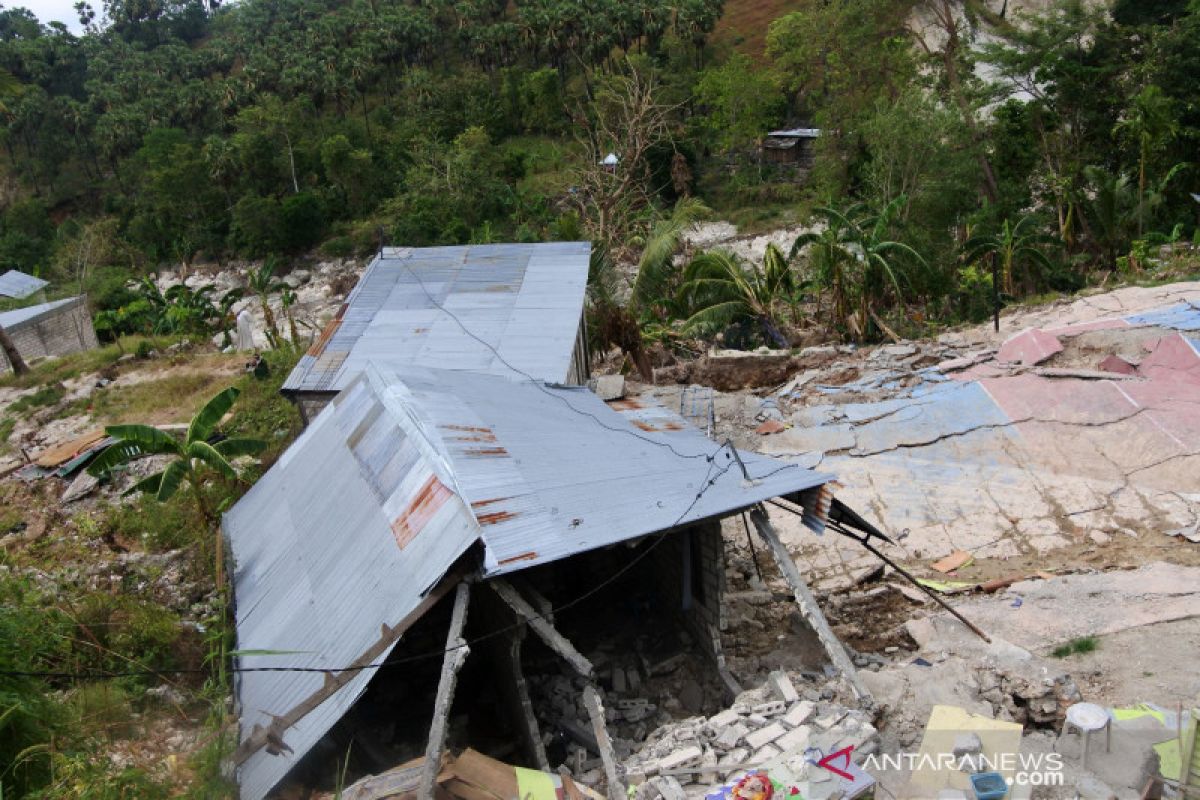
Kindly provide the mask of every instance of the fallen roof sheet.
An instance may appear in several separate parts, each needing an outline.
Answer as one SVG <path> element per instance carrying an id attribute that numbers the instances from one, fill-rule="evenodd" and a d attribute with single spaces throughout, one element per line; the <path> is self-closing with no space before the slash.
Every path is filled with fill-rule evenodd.
<path id="1" fill-rule="evenodd" d="M 4 296 L 17 299 L 24 299 L 45 288 L 50 283 L 37 277 L 15 270 L 9 270 L 0 276 L 0 296 Z"/>
<path id="2" fill-rule="evenodd" d="M 1000 356 L 958 359 L 909 374 L 887 373 L 844 385 L 808 387 L 829 399 L 810 397 L 811 405 L 793 407 L 785 419 L 792 428 L 762 440 L 763 451 L 790 455 L 839 473 L 839 498 L 864 512 L 885 530 L 903 534 L 906 548 L 930 560 L 959 549 L 981 558 L 1005 558 L 1064 546 L 1086 536 L 1130 536 L 1191 524 L 1200 506 L 1200 336 L 1200 302 L 1185 302 L 1159 310 L 1041 330 L 1011 338 L 1039 344 L 1030 361 L 1038 361 L 1056 338 L 1073 350 L 1072 337 L 1090 337 L 1084 365 L 1094 366 L 1116 347 L 1139 355 L 1129 375 L 1005 364 Z M 829 563 L 831 544 L 806 538 L 801 556 Z M 869 563 L 845 561 L 847 573 Z"/>
<path id="3" fill-rule="evenodd" d="M 409 365 L 514 375 L 504 361 L 535 378 L 557 383 L 570 380 L 573 354 L 580 330 L 590 257 L 590 243 L 583 242 L 385 249 L 368 267 L 345 304 L 314 346 L 303 356 L 284 385 L 283 392 L 334 392 L 346 387 L 368 362 L 394 367 Z M 487 342 L 486 347 L 462 329 Z M 458 323 L 438 305 L 460 318 Z"/>
<path id="4" fill-rule="evenodd" d="M 394 642 L 380 649 L 380 623 L 397 627 L 471 544 L 483 542 L 483 575 L 490 577 L 746 508 L 769 497 L 802 494 L 810 527 L 820 529 L 829 476 L 763 456 L 740 452 L 752 480 L 747 482 L 727 449 L 707 460 L 719 447 L 671 412 L 633 400 L 607 405 L 589 391 L 471 373 L 413 368 L 391 371 L 370 366 L 314 420 L 311 426 L 224 519 L 234 554 L 239 649 L 289 651 L 289 656 L 241 656 L 240 667 L 290 665 L 331 670 L 351 663 L 376 646 L 383 659 Z M 240 765 L 242 798 L 262 798 L 362 693 L 372 672 L 363 669 L 281 734 L 291 751 L 275 756 L 260 748 Z M 323 686 L 322 673 L 240 673 L 237 684 L 243 744 Z"/>
<path id="5" fill-rule="evenodd" d="M 46 303 L 13 310 L 0 313 L 0 327 L 4 327 L 6 330 L 13 329 L 48 314 L 56 309 L 82 301 L 82 296 L 53 301 Z"/>

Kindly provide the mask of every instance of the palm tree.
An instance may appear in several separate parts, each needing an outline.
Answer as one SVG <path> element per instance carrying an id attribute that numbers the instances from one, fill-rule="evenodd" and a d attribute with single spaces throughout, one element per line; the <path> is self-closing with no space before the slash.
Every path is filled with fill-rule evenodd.
<path id="1" fill-rule="evenodd" d="M 238 476 L 230 460 L 240 456 L 257 454 L 265 448 L 265 442 L 246 438 L 227 438 L 212 444 L 208 443 L 222 418 L 229 411 L 239 394 L 237 387 L 229 387 L 210 399 L 194 416 L 182 441 L 153 426 L 137 424 L 107 426 L 106 433 L 117 440 L 100 454 L 87 469 L 95 477 L 105 476 L 115 467 L 146 455 L 173 455 L 177 457 L 162 470 L 136 483 L 125 494 L 137 492 L 149 494 L 162 503 L 169 500 L 185 481 L 190 485 L 200 512 L 210 527 L 216 522 L 215 513 L 206 500 L 203 491 L 207 473 L 212 472 L 228 480 L 237 480 Z M 223 556 L 218 528 L 216 548 L 217 586 L 223 587 Z"/>
<path id="2" fill-rule="evenodd" d="M 1127 135 L 1137 142 L 1139 156 L 1137 234 L 1139 238 L 1143 235 L 1146 225 L 1147 208 L 1145 202 L 1147 194 L 1147 180 L 1146 165 L 1152 150 L 1173 138 L 1179 132 L 1179 122 L 1172 108 L 1172 101 L 1157 85 L 1147 85 L 1135 96 L 1128 116 L 1118 122 L 1114 128 L 1114 133 Z"/>
<path id="3" fill-rule="evenodd" d="M 1024 216 L 1015 225 L 1006 219 L 997 233 L 988 235 L 978 235 L 967 240 L 963 245 L 964 257 L 968 262 L 986 258 L 990 261 L 1001 279 L 1006 293 L 1012 295 L 1014 291 L 1014 271 L 1018 266 L 1025 265 L 1026 288 L 1032 290 L 1036 282 L 1029 266 L 1039 267 L 1045 270 L 1053 268 L 1042 247 L 1050 245 L 1060 245 L 1061 241 L 1051 235 L 1042 233 L 1036 229 L 1037 222 L 1032 216 Z"/>
<path id="4" fill-rule="evenodd" d="M 716 332 L 740 319 L 751 319 L 759 325 L 765 337 L 780 347 L 787 348 L 790 344 L 780 329 L 774 310 L 780 301 L 790 301 L 795 292 L 795 282 L 787 260 L 774 243 L 768 245 L 762 266 L 747 266 L 733 253 L 723 250 L 708 251 L 698 254 L 687 266 L 680 292 L 692 310 L 683 325 L 684 333 L 702 335 Z"/>
<path id="5" fill-rule="evenodd" d="M 657 222 L 650 231 L 638 263 L 638 270 L 633 284 L 630 303 L 635 314 L 644 318 L 673 297 L 672 286 L 679 276 L 674 260 L 688 229 L 711 212 L 700 200 L 693 198 L 682 198 L 677 203 L 670 216 Z"/>
<path id="6" fill-rule="evenodd" d="M 825 221 L 824 231 L 801 234 L 794 242 L 791 251 L 792 258 L 811 248 L 810 263 L 815 282 L 831 290 L 836 320 L 849 326 L 859 340 L 868 339 L 873 323 L 879 325 L 876 308 L 886 297 L 890 285 L 898 301 L 901 297 L 900 260 L 908 260 L 927 269 L 926 260 L 908 244 L 888 238 L 894 217 L 908 200 L 902 195 L 893 200 L 877 215 L 862 204 L 855 204 L 842 211 L 828 206 L 814 209 L 814 214 Z"/>
<path id="7" fill-rule="evenodd" d="M 248 287 L 258 298 L 266 326 L 266 333 L 272 347 L 278 347 L 278 341 L 279 333 L 275 318 L 269 302 L 270 294 L 279 291 L 287 286 L 273 276 L 279 262 L 273 257 L 265 260 L 258 268 L 250 270 L 247 276 Z"/>

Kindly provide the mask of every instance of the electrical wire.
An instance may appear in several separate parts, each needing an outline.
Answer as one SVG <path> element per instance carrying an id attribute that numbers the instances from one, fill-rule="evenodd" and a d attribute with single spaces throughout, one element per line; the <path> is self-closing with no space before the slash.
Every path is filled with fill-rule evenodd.
<path id="1" fill-rule="evenodd" d="M 415 279 L 432 305 L 452 319 L 465 334 L 489 350 L 504 366 L 525 379 L 545 394 L 562 402 L 573 412 L 590 419 L 606 430 L 631 436 L 647 443 L 667 449 L 681 459 L 703 459 L 709 464 L 701 487 L 689 504 L 670 526 L 655 534 L 652 542 L 620 569 L 590 590 L 548 612 L 520 619 L 516 624 L 496 629 L 455 647 L 360 665 L 349 665 L 341 668 L 280 666 L 276 667 L 227 667 L 226 671 L 232 673 L 279 672 L 298 673 L 339 673 L 389 667 L 435 658 L 444 658 L 446 654 L 510 632 L 537 620 L 544 619 L 551 613 L 558 614 L 581 604 L 621 578 L 651 553 L 674 528 L 678 527 L 699 502 L 707 491 L 737 463 L 743 471 L 747 480 L 756 483 L 788 469 L 799 468 L 795 463 L 786 464 L 757 477 L 750 476 L 745 467 L 736 456 L 731 442 L 722 443 L 711 453 L 687 454 L 679 451 L 669 443 L 644 436 L 628 428 L 610 425 L 595 415 L 576 407 L 562 394 L 552 391 L 540 380 L 515 366 L 502 356 L 494 346 L 470 330 L 459 317 L 436 300 L 419 276 L 408 265 L 403 266 Z M 13 677 L 78 680 L 132 677 L 159 677 L 169 675 L 207 674 L 212 670 L 205 668 L 177 668 L 156 670 L 92 671 L 72 672 L 58 671 L 0 670 L 0 676 Z M 728 449 L 727 463 L 713 475 L 714 465 L 721 452 Z"/>

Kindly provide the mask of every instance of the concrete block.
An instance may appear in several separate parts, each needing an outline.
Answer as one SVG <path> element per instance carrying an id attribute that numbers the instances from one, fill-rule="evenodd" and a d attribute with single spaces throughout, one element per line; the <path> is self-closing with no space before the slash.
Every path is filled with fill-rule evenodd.
<path id="1" fill-rule="evenodd" d="M 781 724 L 776 722 L 746 735 L 745 739 L 747 746 L 756 751 L 779 738 L 785 734 L 788 730 Z"/>
<path id="2" fill-rule="evenodd" d="M 715 729 L 720 730 L 741 720 L 741 715 L 733 709 L 727 709 L 710 718 L 708 722 L 709 726 Z"/>
<path id="3" fill-rule="evenodd" d="M 811 729 L 806 726 L 801 726 L 789 731 L 775 741 L 774 745 L 782 749 L 783 752 L 802 752 L 809 744 Z"/>
<path id="4" fill-rule="evenodd" d="M 742 747 L 729 751 L 719 762 L 719 766 L 736 765 L 745 763 L 751 752 L 746 748 Z"/>
<path id="5" fill-rule="evenodd" d="M 799 700 L 799 695 L 791 681 L 785 673 L 781 671 L 773 671 L 768 676 L 768 682 L 777 698 L 781 701 L 789 705 Z"/>
<path id="6" fill-rule="evenodd" d="M 659 771 L 667 771 L 700 763 L 703 756 L 703 750 L 697 745 L 690 745 L 674 751 L 660 760 L 658 764 Z"/>
<path id="7" fill-rule="evenodd" d="M 753 727 L 758 728 L 765 727 L 768 723 L 768 719 L 763 715 L 755 713 L 750 713 L 747 718 L 747 722 Z"/>
<path id="8" fill-rule="evenodd" d="M 778 748 L 768 744 L 755 752 L 749 759 L 748 763 L 755 765 L 760 765 L 779 756 L 782 752 Z"/>
<path id="9" fill-rule="evenodd" d="M 588 381 L 589 388 L 602 400 L 607 401 L 619 399 L 625 396 L 625 376 L 619 375 L 603 375 L 594 377 Z"/>
<path id="10" fill-rule="evenodd" d="M 766 717 L 773 717 L 784 713 L 787 709 L 787 705 L 781 701 L 771 701 L 757 705 L 753 709 L 753 713 Z"/>
<path id="11" fill-rule="evenodd" d="M 736 723 L 735 724 L 724 728 L 719 734 L 714 741 L 715 745 L 724 751 L 729 751 L 735 748 L 738 744 L 747 734 L 749 730 L 744 724 Z"/>
<path id="12" fill-rule="evenodd" d="M 782 718 L 783 722 L 792 727 L 797 727 L 809 721 L 816 714 L 816 706 L 812 702 L 804 700 L 799 702 L 792 706 Z"/>

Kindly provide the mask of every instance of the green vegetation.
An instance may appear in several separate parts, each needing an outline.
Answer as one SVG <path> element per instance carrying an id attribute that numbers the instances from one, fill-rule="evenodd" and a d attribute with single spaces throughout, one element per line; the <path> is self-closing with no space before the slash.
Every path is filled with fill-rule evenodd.
<path id="1" fill-rule="evenodd" d="M 1065 658 L 1071 655 L 1089 653 L 1095 651 L 1099 646 L 1099 639 L 1094 636 L 1087 636 L 1077 638 L 1055 648 L 1050 654 L 1056 658 Z"/>

